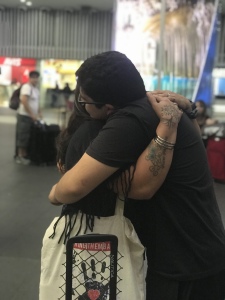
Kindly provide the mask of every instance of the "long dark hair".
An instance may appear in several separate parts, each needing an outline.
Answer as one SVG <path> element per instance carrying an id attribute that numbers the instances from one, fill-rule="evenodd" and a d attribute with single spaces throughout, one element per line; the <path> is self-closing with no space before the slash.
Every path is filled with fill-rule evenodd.
<path id="1" fill-rule="evenodd" d="M 56 139 L 56 151 L 57 149 L 56 161 L 61 165 L 59 166 L 64 166 L 65 164 L 65 159 L 66 153 L 70 140 L 72 136 L 75 132 L 85 120 L 90 119 L 89 115 L 87 113 L 83 107 L 81 106 L 77 100 L 79 96 L 79 92 L 80 88 L 78 84 L 74 92 L 75 96 L 74 106 L 73 111 L 69 119 L 68 124 L 66 128 L 62 130 Z"/>

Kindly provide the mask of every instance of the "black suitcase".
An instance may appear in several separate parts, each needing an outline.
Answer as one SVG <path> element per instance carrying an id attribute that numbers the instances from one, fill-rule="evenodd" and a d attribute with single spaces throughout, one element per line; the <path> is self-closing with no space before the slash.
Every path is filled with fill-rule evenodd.
<path id="1" fill-rule="evenodd" d="M 66 300 L 115 300 L 117 292 L 117 260 L 118 240 L 115 235 L 97 234 L 88 234 L 85 235 L 73 237 L 68 240 L 66 247 Z"/>
<path id="2" fill-rule="evenodd" d="M 49 125 L 38 122 L 34 124 L 31 133 L 28 152 L 29 154 L 29 159 L 30 159 L 32 163 L 39 165 L 43 164 L 50 165 L 56 164 L 56 148 L 55 144 L 56 138 L 59 134 L 60 132 L 60 128 L 58 125 L 54 124 Z"/>

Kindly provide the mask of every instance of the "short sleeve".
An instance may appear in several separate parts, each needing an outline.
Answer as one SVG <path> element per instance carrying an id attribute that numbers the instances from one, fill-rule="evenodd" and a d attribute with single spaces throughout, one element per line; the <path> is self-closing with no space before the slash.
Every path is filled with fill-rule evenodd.
<path id="1" fill-rule="evenodd" d="M 24 84 L 21 89 L 20 94 L 21 97 L 23 95 L 30 96 L 31 92 L 31 86 L 28 84 Z"/>
<path id="2" fill-rule="evenodd" d="M 86 153 L 95 159 L 109 166 L 120 168 L 129 164 L 134 163 L 149 143 L 150 139 L 146 134 L 146 132 L 141 124 L 138 119 L 131 115 L 116 115 L 113 117 L 111 117 L 95 139 L 92 142 L 86 151 Z"/>

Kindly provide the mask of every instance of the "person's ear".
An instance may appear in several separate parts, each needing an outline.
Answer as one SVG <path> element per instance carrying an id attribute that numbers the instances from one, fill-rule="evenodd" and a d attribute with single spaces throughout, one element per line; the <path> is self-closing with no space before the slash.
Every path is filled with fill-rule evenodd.
<path id="1" fill-rule="evenodd" d="M 107 115 L 111 114 L 114 110 L 115 109 L 113 105 L 109 104 L 105 104 L 106 113 Z"/>

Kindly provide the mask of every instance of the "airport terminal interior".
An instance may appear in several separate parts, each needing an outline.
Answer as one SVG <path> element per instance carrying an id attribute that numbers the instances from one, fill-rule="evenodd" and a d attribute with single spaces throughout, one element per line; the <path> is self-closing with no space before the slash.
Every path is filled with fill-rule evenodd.
<path id="1" fill-rule="evenodd" d="M 46 124 L 57 124 L 61 129 L 66 126 L 73 107 L 74 94 L 65 102 L 64 96 L 62 92 L 67 84 L 73 92 L 76 85 L 76 79 L 74 73 L 88 56 L 111 49 L 113 16 L 115 0 L 85 0 L 81 1 L 69 0 L 62 1 L 50 0 L 38 0 L 33 10 L 31 1 L 6 0 L 2 0 L 0 7 L 0 159 L 0 271 L 0 300 L 38 300 L 40 272 L 40 263 L 42 239 L 46 229 L 55 217 L 60 215 L 61 207 L 50 205 L 48 197 L 51 188 L 61 177 L 55 164 L 49 165 L 38 165 L 32 164 L 28 166 L 15 163 L 15 150 L 16 122 L 17 112 L 8 107 L 9 98 L 13 90 L 27 81 L 29 72 L 35 68 L 40 72 L 40 90 L 43 119 Z M 140 61 L 136 60 L 149 91 L 159 88 L 170 89 L 183 95 L 190 99 L 196 86 L 201 84 L 197 77 L 204 81 L 204 73 L 198 63 L 202 54 L 197 53 L 195 61 L 190 62 L 193 52 L 185 60 L 183 54 L 192 51 L 192 45 L 188 42 L 188 49 L 183 49 L 182 31 L 177 35 L 182 40 L 167 38 L 165 45 L 165 67 L 169 70 L 167 75 L 162 75 L 160 87 L 158 80 L 159 69 L 164 67 L 155 61 L 159 58 L 161 48 L 157 48 L 154 35 L 148 38 L 144 45 L 144 50 L 138 48 L 139 40 L 133 49 L 131 45 L 135 39 L 132 35 L 132 30 L 137 31 L 131 21 L 136 17 L 130 10 L 129 15 L 124 19 L 126 23 L 119 35 L 118 44 L 122 41 L 128 49 L 128 54 L 135 59 L 137 51 L 141 50 Z M 213 70 L 213 90 L 208 91 L 214 96 L 208 99 L 208 111 L 212 117 L 225 125 L 225 1 L 221 0 L 219 11 L 223 17 L 220 26 L 220 37 L 217 43 L 216 61 Z M 225 226 L 225 182 L 214 180 L 216 195 L 224 226 Z M 17 20 L 17 32 L 10 35 L 3 33 L 4 21 L 10 25 L 13 20 Z M 173 14 L 168 10 L 166 25 L 171 24 L 176 27 L 178 14 Z M 159 13 L 152 23 L 147 20 L 148 30 L 153 28 L 157 31 L 160 26 Z M 149 3 L 155 1 L 123 1 L 117 0 L 117 3 L 142 3 L 142 8 Z M 183 17 L 186 13 L 182 6 L 180 11 Z M 178 0 L 167 3 L 178 3 L 183 1 Z M 195 75 L 201 69 L 202 76 Z M 27 32 L 27 36 L 23 35 L 23 30 Z M 178 45 L 181 50 L 173 48 Z M 204 1 L 193 1 L 202 4 Z M 210 11 L 213 6 L 208 6 Z M 154 10 L 158 9 L 157 5 Z"/>

